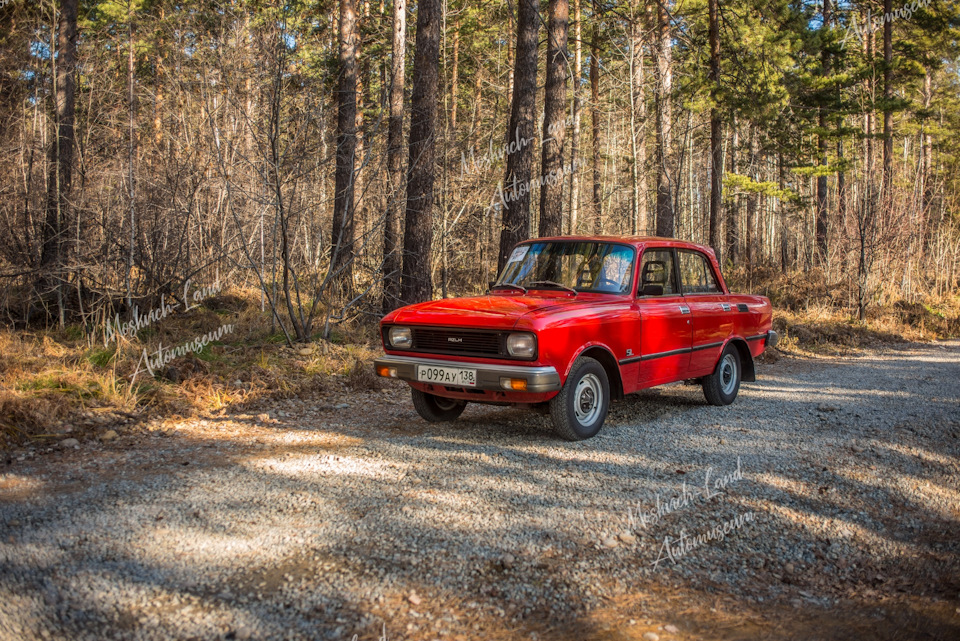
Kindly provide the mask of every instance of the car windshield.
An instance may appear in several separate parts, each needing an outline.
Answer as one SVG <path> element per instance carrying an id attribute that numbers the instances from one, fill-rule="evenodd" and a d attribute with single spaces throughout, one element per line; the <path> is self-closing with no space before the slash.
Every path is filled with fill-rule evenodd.
<path id="1" fill-rule="evenodd" d="M 631 247 L 614 243 L 594 242 L 553 242 L 530 242 L 517 246 L 513 251 L 495 287 L 512 288 L 572 290 L 578 292 L 588 292 L 622 294 L 630 292 L 634 270 L 635 252 Z"/>

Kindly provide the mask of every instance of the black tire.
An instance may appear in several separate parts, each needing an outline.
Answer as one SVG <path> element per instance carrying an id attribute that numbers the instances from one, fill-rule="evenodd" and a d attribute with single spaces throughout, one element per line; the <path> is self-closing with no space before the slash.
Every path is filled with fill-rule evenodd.
<path id="1" fill-rule="evenodd" d="M 742 369 L 739 351 L 734 345 L 728 344 L 722 353 L 713 373 L 704 377 L 702 385 L 705 398 L 711 405 L 722 406 L 731 404 L 737 396 L 741 380 Z"/>
<path id="2" fill-rule="evenodd" d="M 428 422 L 442 422 L 453 421 L 461 415 L 466 406 L 466 401 L 441 397 L 414 389 L 412 389 L 412 398 L 414 406 L 420 416 Z"/>
<path id="3" fill-rule="evenodd" d="M 610 391 L 608 377 L 602 365 L 594 359 L 587 357 L 581 357 L 575 363 L 562 389 L 549 403 L 550 412 L 556 433 L 562 438 L 572 441 L 578 441 L 593 437 L 602 427 L 609 407 Z"/>

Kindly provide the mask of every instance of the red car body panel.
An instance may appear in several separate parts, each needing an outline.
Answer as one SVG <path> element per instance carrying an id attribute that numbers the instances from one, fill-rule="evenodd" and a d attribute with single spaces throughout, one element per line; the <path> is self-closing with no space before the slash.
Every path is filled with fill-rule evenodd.
<path id="1" fill-rule="evenodd" d="M 604 350 L 615 365 L 623 395 L 660 384 L 705 376 L 713 372 L 726 345 L 734 340 L 747 348 L 751 357 L 759 356 L 771 335 L 772 312 L 769 300 L 761 296 L 730 294 L 712 249 L 706 246 L 666 238 L 593 236 L 532 239 L 526 242 L 562 241 L 613 242 L 636 249 L 632 286 L 627 294 L 580 293 L 576 296 L 564 290 L 533 290 L 525 294 L 504 288 L 482 296 L 439 300 L 403 307 L 385 316 L 380 323 L 384 329 L 395 326 L 535 332 L 539 346 L 536 359 L 524 361 L 458 355 L 454 356 L 396 349 L 384 342 L 386 355 L 453 361 L 463 365 L 476 364 L 556 368 L 562 386 L 578 356 L 588 350 Z M 722 293 L 684 294 L 653 296 L 637 296 L 642 253 L 647 249 L 671 249 L 696 251 L 707 258 Z M 478 402 L 534 404 L 545 402 L 558 393 L 462 389 L 410 380 L 411 387 L 442 396 Z"/>

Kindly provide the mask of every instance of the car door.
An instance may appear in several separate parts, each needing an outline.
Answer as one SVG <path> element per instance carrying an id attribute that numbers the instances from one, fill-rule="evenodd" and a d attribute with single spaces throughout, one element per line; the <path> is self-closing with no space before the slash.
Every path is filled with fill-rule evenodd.
<path id="1" fill-rule="evenodd" d="M 638 303 L 640 318 L 640 358 L 639 387 L 647 387 L 680 379 L 684 377 L 688 368 L 692 335 L 691 314 L 680 291 L 674 249 L 665 247 L 651 247 L 644 250 L 641 260 L 638 294 Z"/>
<path id="2" fill-rule="evenodd" d="M 681 289 L 684 301 L 691 311 L 692 321 L 692 338 L 688 377 L 693 378 L 711 373 L 719 359 L 720 353 L 726 338 L 731 334 L 733 327 L 733 317 L 727 297 L 720 288 L 718 279 L 707 256 L 699 251 L 680 249 L 677 253 Z"/>

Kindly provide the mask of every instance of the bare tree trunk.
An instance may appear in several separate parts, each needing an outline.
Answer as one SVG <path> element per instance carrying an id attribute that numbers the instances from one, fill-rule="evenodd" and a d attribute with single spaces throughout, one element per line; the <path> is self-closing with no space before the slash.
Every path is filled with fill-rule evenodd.
<path id="1" fill-rule="evenodd" d="M 133 14 L 133 5 L 131 1 L 128 5 L 128 151 L 128 199 L 130 232 L 128 252 L 127 271 L 125 279 L 128 312 L 133 318 L 132 289 L 132 277 L 136 239 L 136 216 L 135 199 L 136 195 L 135 172 L 136 136 L 135 95 L 134 91 L 135 69 L 135 52 Z"/>
<path id="2" fill-rule="evenodd" d="M 816 214 L 816 262 L 822 265 L 826 264 L 828 250 L 827 245 L 828 214 L 827 210 L 828 188 L 828 180 L 826 175 L 817 175 Z M 818 137 L 818 163 L 824 170 L 827 164 L 827 142 L 826 138 L 827 116 L 827 111 L 822 104 L 819 108 L 818 122 L 819 126 Z M 825 46 L 821 52 L 821 67 L 823 79 L 829 76 L 831 67 L 829 50 Z M 831 17 L 831 0 L 823 0 L 822 19 L 824 32 L 829 28 Z M 821 101 L 826 99 L 822 96 Z"/>
<path id="3" fill-rule="evenodd" d="M 384 276 L 382 310 L 385 314 L 397 307 L 400 301 L 400 274 L 401 268 L 400 241 L 401 221 L 404 212 L 403 155 L 403 119 L 405 68 L 406 18 L 406 0 L 393 0 L 393 19 L 392 54 L 390 79 L 387 155 L 389 188 L 384 231 Z"/>
<path id="4" fill-rule="evenodd" d="M 57 55 L 53 62 L 55 129 L 49 152 L 50 172 L 46 202 L 45 223 L 43 228 L 40 266 L 42 271 L 39 287 L 42 296 L 56 282 L 61 326 L 65 321 L 62 301 L 63 265 L 67 252 L 66 236 L 71 228 L 70 194 L 72 185 L 75 132 L 75 102 L 76 94 L 75 79 L 77 24 L 77 0 L 62 0 L 57 33 Z"/>
<path id="5" fill-rule="evenodd" d="M 575 26 L 575 43 L 572 115 L 571 158 L 571 184 L 569 200 L 569 219 L 568 232 L 576 235 L 578 222 L 580 193 L 579 155 L 580 151 L 581 111 L 582 102 L 580 84 L 582 73 L 582 29 L 581 0 L 574 0 Z"/>
<path id="6" fill-rule="evenodd" d="M 331 239 L 333 246 L 331 256 L 331 270 L 335 275 L 335 280 L 344 292 L 352 292 L 354 213 L 355 168 L 357 140 L 357 54 L 359 38 L 355 0 L 340 0 L 340 6 L 338 106 L 334 209 Z"/>
<path id="7" fill-rule="evenodd" d="M 592 148 L 592 170 L 593 188 L 594 232 L 598 234 L 603 232 L 601 165 L 601 148 L 599 100 L 599 24 L 598 4 L 594 0 L 594 26 L 591 39 L 590 82 L 591 86 Z"/>
<path id="8" fill-rule="evenodd" d="M 779 201 L 780 215 L 780 254 L 781 272 L 786 273 L 788 269 L 789 259 L 789 239 L 787 231 L 787 224 L 788 220 L 786 203 L 782 199 Z M 778 155 L 778 187 L 782 192 L 785 186 L 785 167 L 783 154 L 781 150 Z"/>
<path id="9" fill-rule="evenodd" d="M 720 252 L 720 228 L 722 201 L 723 158 L 722 139 L 722 122 L 718 105 L 719 99 L 720 61 L 718 0 L 708 0 L 709 20 L 709 40 L 711 60 L 710 69 L 711 94 L 713 102 L 710 118 L 711 130 L 711 188 L 709 222 L 708 243 L 716 252 Z"/>
<path id="10" fill-rule="evenodd" d="M 538 5 L 532 0 L 520 0 L 518 10 L 513 90 L 510 124 L 508 129 L 507 158 L 505 177 L 500 196 L 503 209 L 498 262 L 498 272 L 502 270 L 513 246 L 528 236 L 530 215 L 530 187 L 535 129 L 537 74 L 537 53 L 539 24 Z"/>
<path id="11" fill-rule="evenodd" d="M 892 21 L 885 19 L 883 28 L 884 60 L 884 76 L 883 155 L 883 177 L 884 215 L 888 216 L 892 214 L 893 197 L 892 190 L 892 168 L 893 150 L 892 127 L 892 108 L 891 104 L 893 93 L 892 68 L 893 64 L 892 47 Z M 884 16 L 892 14 L 892 0 L 884 0 Z"/>
<path id="12" fill-rule="evenodd" d="M 757 206 L 759 195 L 756 191 L 750 191 L 747 196 L 745 228 L 746 236 L 746 257 L 748 269 L 752 270 L 755 264 L 755 231 Z M 759 178 L 757 151 L 757 134 L 755 126 L 751 126 L 749 134 L 749 159 L 748 176 L 756 182 L 760 182 Z"/>
<path id="13" fill-rule="evenodd" d="M 163 60 L 166 50 L 166 43 L 164 38 L 161 34 L 158 39 L 157 48 L 157 53 L 155 59 L 155 68 L 154 115 L 153 123 L 154 133 L 154 144 L 159 148 L 163 142 L 163 113 L 164 95 L 163 91 L 164 87 L 164 67 Z M 159 8 L 159 21 L 161 25 L 165 22 L 165 8 L 161 5 Z"/>
<path id="14" fill-rule="evenodd" d="M 548 7 L 548 40 L 546 64 L 546 82 L 544 96 L 544 112 L 541 175 L 539 236 L 559 236 L 562 232 L 563 152 L 565 134 L 567 67 L 568 16 L 569 10 L 568 0 L 550 0 Z"/>
<path id="15" fill-rule="evenodd" d="M 844 124 L 844 117 L 839 116 L 837 126 L 838 132 L 837 145 L 836 150 L 839 167 L 837 175 L 837 220 L 838 228 L 842 230 L 846 228 L 847 217 L 846 204 L 846 177 L 845 172 L 842 167 L 845 153 L 844 148 L 842 131 Z"/>
<path id="16" fill-rule="evenodd" d="M 638 130 L 638 122 L 637 112 L 639 103 L 643 101 L 643 61 L 641 30 L 637 24 L 636 5 L 632 2 L 629 26 L 629 77 L 630 120 L 631 168 L 632 196 L 631 201 L 631 234 L 639 234 L 641 203 L 645 197 L 645 192 L 641 195 L 640 182 L 640 173 L 645 169 L 640 163 L 637 137 L 642 135 Z M 639 90 L 640 96 L 636 96 Z"/>
<path id="17" fill-rule="evenodd" d="M 873 231 L 876 215 L 876 191 L 874 185 L 874 155 L 873 140 L 875 131 L 874 116 L 874 101 L 875 85 L 874 74 L 867 74 L 867 92 L 869 100 L 865 117 L 866 160 L 864 173 L 865 177 L 865 193 L 861 204 L 857 206 L 858 244 L 858 279 L 857 296 L 858 318 L 861 322 L 866 321 L 866 309 L 868 302 L 868 288 L 870 272 L 870 264 L 868 253 L 871 249 Z M 873 30 L 867 30 L 864 46 L 867 62 L 871 70 L 874 69 L 874 54 L 875 44 Z"/>
<path id="18" fill-rule="evenodd" d="M 432 297 L 432 219 L 434 188 L 437 103 L 439 92 L 439 49 L 442 12 L 440 0 L 420 0 L 417 11 L 416 41 L 414 59 L 415 74 L 412 87 L 406 212 L 404 230 L 404 249 L 401 286 L 402 299 L 406 304 L 428 300 Z"/>
<path id="19" fill-rule="evenodd" d="M 657 27 L 655 40 L 657 80 L 655 98 L 657 145 L 657 168 L 656 235 L 664 237 L 671 237 L 675 235 L 675 215 L 672 196 L 675 171 L 672 149 L 672 49 L 669 20 L 666 4 L 667 0 L 658 0 L 656 11 Z"/>
<path id="20" fill-rule="evenodd" d="M 933 144 L 929 126 L 925 121 L 921 128 L 922 164 L 921 211 L 925 225 L 932 199 L 933 189 L 932 164 Z M 922 96 L 922 102 L 924 110 L 929 110 L 932 100 L 932 71 L 927 67 L 924 78 L 924 84 Z"/>
<path id="21" fill-rule="evenodd" d="M 738 204 L 734 199 L 738 197 L 734 194 L 727 208 L 725 261 L 729 264 L 735 264 L 738 256 L 739 233 L 738 226 Z M 731 173 L 738 173 L 737 153 L 739 146 L 739 135 L 736 118 L 731 118 L 730 128 L 729 163 Z"/>
<path id="22" fill-rule="evenodd" d="M 452 59 L 451 72 L 451 93 L 450 128 L 455 134 L 457 124 L 458 102 L 459 70 L 460 27 L 460 20 L 459 15 L 455 18 L 454 26 Z"/>

